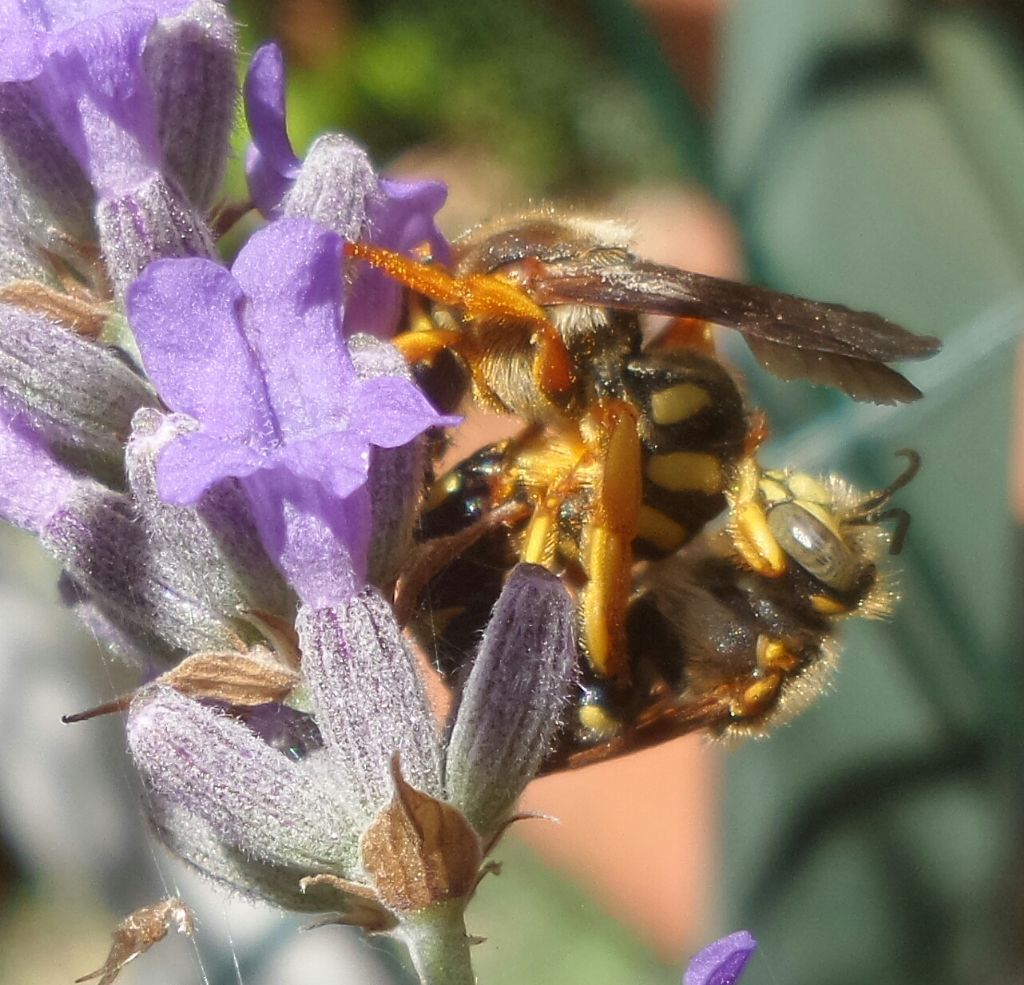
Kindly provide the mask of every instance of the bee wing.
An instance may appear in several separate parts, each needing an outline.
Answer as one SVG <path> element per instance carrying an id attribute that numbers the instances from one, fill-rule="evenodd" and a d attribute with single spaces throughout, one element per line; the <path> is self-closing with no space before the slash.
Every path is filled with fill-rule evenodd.
<path id="1" fill-rule="evenodd" d="M 783 379 L 801 378 L 838 387 L 855 399 L 880 403 L 897 403 L 916 399 L 921 393 L 904 376 L 884 364 L 893 361 L 929 357 L 942 346 L 939 339 L 910 332 L 876 314 L 853 310 L 841 305 L 823 303 L 645 261 L 623 251 L 604 251 L 546 264 L 530 277 L 529 292 L 540 304 L 577 303 L 658 314 L 698 318 L 739 330 L 764 368 Z"/>

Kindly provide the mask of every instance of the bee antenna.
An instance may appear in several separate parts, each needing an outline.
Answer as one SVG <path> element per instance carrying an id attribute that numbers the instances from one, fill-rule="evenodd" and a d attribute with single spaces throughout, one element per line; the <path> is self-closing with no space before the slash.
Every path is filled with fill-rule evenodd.
<path id="1" fill-rule="evenodd" d="M 919 471 L 921 464 L 921 456 L 913 449 L 901 449 L 895 453 L 908 459 L 908 465 L 900 475 L 889 485 L 860 504 L 857 509 L 857 516 L 867 522 L 873 522 L 880 517 L 875 512 L 881 507 L 885 506 L 894 494 L 912 481 Z"/>
<path id="2" fill-rule="evenodd" d="M 889 543 L 889 554 L 894 556 L 900 554 L 904 545 L 909 530 L 911 519 L 909 512 L 902 508 L 892 508 L 881 513 L 873 513 L 869 515 L 861 516 L 843 522 L 853 526 L 864 526 L 873 525 L 886 520 L 896 520 L 897 524 Z"/>
<path id="3" fill-rule="evenodd" d="M 897 522 L 889 546 L 889 554 L 895 556 L 901 553 L 910 527 L 911 519 L 909 512 L 902 508 L 893 508 L 878 516 L 877 520 L 893 519 Z"/>

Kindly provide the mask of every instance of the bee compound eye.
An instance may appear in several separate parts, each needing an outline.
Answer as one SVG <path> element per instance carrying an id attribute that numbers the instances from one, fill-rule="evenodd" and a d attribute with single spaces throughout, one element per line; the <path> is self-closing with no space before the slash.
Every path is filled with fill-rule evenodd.
<path id="1" fill-rule="evenodd" d="M 819 519 L 796 502 L 789 501 L 776 505 L 768 511 L 767 518 L 769 529 L 786 555 L 813 577 L 830 589 L 839 592 L 850 592 L 857 584 L 862 568 L 855 553 Z"/>

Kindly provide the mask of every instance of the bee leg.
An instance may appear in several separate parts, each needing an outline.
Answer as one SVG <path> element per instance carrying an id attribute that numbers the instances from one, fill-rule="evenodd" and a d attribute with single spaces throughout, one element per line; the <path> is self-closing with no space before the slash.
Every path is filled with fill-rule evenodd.
<path id="1" fill-rule="evenodd" d="M 581 641 L 592 669 L 598 677 L 626 681 L 629 671 L 626 638 L 626 614 L 631 582 L 632 556 L 631 544 L 636 534 L 642 491 L 642 458 L 636 411 L 625 401 L 607 400 L 594 405 L 583 420 L 581 430 L 595 467 L 593 477 L 593 507 L 583 524 L 582 559 L 588 579 L 580 594 Z"/>
<path id="2" fill-rule="evenodd" d="M 786 571 L 787 565 L 786 555 L 769 528 L 767 516 L 758 494 L 761 473 L 755 459 L 748 456 L 739 463 L 736 473 L 737 477 L 729 497 L 730 513 L 728 524 L 729 532 L 734 545 L 744 562 L 757 573 L 767 577 L 778 577 Z"/>
<path id="3" fill-rule="evenodd" d="M 764 717 L 778 701 L 783 686 L 786 680 L 800 670 L 805 662 L 781 640 L 762 635 L 757 640 L 757 669 L 755 673 L 736 681 L 736 688 L 729 701 L 730 714 L 733 719 L 744 721 Z"/>
<path id="4" fill-rule="evenodd" d="M 417 363 L 430 360 L 443 350 L 455 347 L 460 338 L 460 333 L 456 330 L 429 328 L 431 329 L 402 332 L 393 338 L 392 342 L 411 366 Z"/>
<path id="5" fill-rule="evenodd" d="M 346 256 L 357 258 L 386 273 L 399 283 L 428 298 L 461 311 L 468 317 L 525 322 L 533 326 L 532 341 L 535 352 L 533 367 L 534 382 L 546 396 L 556 399 L 570 389 L 575 382 L 572 359 L 561 336 L 542 308 L 531 299 L 520 286 L 498 275 L 478 274 L 456 277 L 437 265 L 425 264 L 379 247 L 360 243 L 345 245 Z M 404 333 L 396 343 L 402 351 L 423 351 L 421 358 L 434 354 L 441 348 L 450 347 L 458 351 L 464 339 L 462 332 L 440 330 Z M 418 341 L 413 336 L 419 335 L 434 337 Z"/>
<path id="6" fill-rule="evenodd" d="M 549 398 L 554 398 L 556 403 L 559 396 L 567 392 L 575 382 L 572 358 L 559 332 L 548 320 L 536 325 L 531 341 L 534 347 L 534 357 L 532 369 L 532 377 L 539 390 Z"/>
<path id="7" fill-rule="evenodd" d="M 403 627 L 409 623 L 423 592 L 432 579 L 486 535 L 501 526 L 513 527 L 529 514 L 529 506 L 517 501 L 508 501 L 486 512 L 482 517 L 463 529 L 452 534 L 432 538 L 414 549 L 395 588 L 393 607 L 398 624 Z"/>

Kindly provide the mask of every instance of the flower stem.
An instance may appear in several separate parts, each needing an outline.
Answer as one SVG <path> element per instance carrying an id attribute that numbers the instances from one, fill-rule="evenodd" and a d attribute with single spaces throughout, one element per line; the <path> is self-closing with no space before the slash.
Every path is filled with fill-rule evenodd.
<path id="1" fill-rule="evenodd" d="M 466 934 L 463 917 L 465 900 L 454 900 L 450 902 L 437 904 L 416 913 L 404 915 L 395 934 L 405 942 L 422 985 L 475 985 L 476 980 L 472 969 L 470 957 L 470 941 Z"/>

